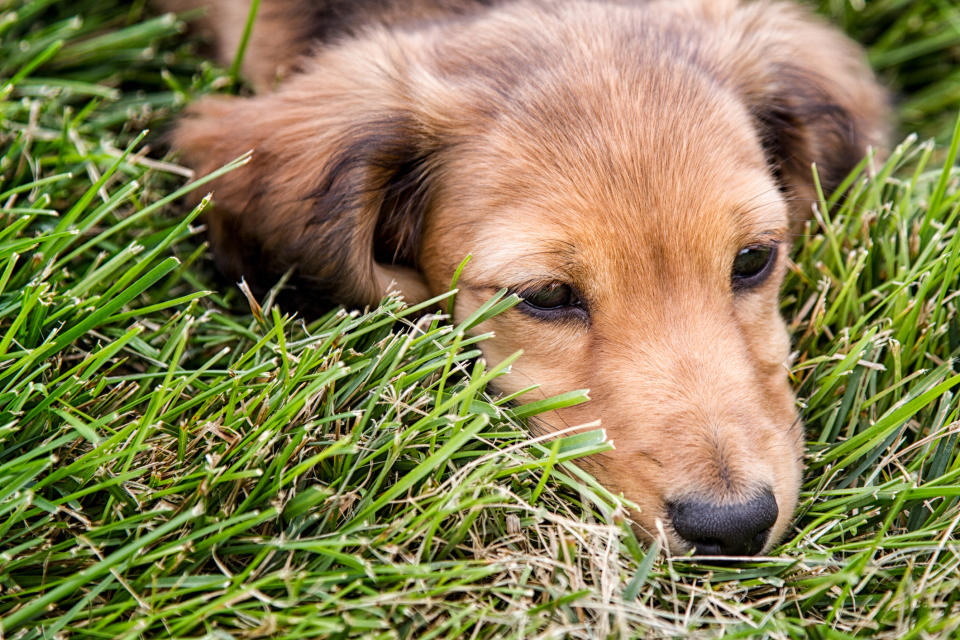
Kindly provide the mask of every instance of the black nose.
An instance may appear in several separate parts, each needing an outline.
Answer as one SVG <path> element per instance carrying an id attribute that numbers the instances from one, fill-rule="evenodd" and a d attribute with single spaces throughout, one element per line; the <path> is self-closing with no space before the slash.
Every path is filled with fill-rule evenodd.
<path id="1" fill-rule="evenodd" d="M 772 493 L 769 488 L 745 503 L 720 505 L 689 499 L 668 503 L 669 515 L 676 533 L 695 548 L 695 553 L 703 555 L 754 555 L 762 549 L 778 516 L 778 506 Z"/>

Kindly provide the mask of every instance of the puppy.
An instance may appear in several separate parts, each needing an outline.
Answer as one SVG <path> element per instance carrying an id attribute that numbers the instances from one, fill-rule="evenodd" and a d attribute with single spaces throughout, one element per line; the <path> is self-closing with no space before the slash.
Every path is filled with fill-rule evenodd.
<path id="1" fill-rule="evenodd" d="M 483 327 L 497 335 L 482 346 L 486 359 L 496 362 L 522 348 L 523 354 L 498 388 L 508 394 L 537 383 L 545 396 L 589 387 L 592 401 L 542 418 L 535 427 L 546 430 L 600 419 L 617 449 L 584 463 L 603 484 L 637 504 L 632 516 L 639 530 L 653 538 L 662 527 L 671 551 L 744 556 L 766 551 L 783 535 L 795 508 L 802 474 L 803 432 L 787 377 L 789 339 L 777 303 L 794 229 L 810 214 L 815 192 L 811 164 L 829 193 L 868 151 L 886 141 L 887 101 L 853 43 L 805 10 L 784 2 L 721 0 L 327 0 L 316 2 L 264 0 L 244 62 L 249 79 L 264 94 L 253 98 L 206 98 L 193 105 L 175 130 L 174 141 L 186 162 L 204 174 L 253 148 L 252 162 L 218 180 L 208 228 L 219 266 L 226 274 L 267 288 L 286 270 L 296 268 L 299 292 L 309 304 L 375 305 L 392 286 L 413 302 L 444 292 L 465 255 L 473 256 L 460 279 L 454 319 L 463 319 L 500 289 L 516 292 L 524 301 Z M 232 59 L 248 7 L 242 0 L 215 0 L 204 22 L 223 61 Z"/>

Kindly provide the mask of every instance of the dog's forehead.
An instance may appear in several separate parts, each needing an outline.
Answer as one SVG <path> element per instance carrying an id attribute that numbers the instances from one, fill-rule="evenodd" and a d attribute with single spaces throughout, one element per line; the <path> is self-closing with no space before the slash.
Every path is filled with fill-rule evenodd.
<path id="1" fill-rule="evenodd" d="M 760 215 L 785 218 L 761 222 L 776 226 L 784 224 L 786 216 L 752 116 L 736 95 L 698 68 L 673 61 L 639 74 L 628 75 L 623 69 L 593 61 L 584 68 L 559 68 L 545 80 L 527 85 L 507 104 L 499 103 L 491 120 L 466 142 L 451 149 L 451 161 L 466 182 L 460 186 L 463 193 L 475 192 L 481 211 L 512 207 L 520 201 L 563 216 L 565 211 L 626 217 L 623 222 L 637 227 L 638 232 L 652 233 L 662 228 L 691 226 L 705 215 L 716 221 L 716 208 L 730 209 L 732 221 L 743 222 Z"/>
<path id="2" fill-rule="evenodd" d="M 726 270 L 732 251 L 764 238 L 786 239 L 787 209 L 752 130 L 747 123 L 690 108 L 683 118 L 666 121 L 633 113 L 603 114 L 590 123 L 580 111 L 581 122 L 569 121 L 553 128 L 521 127 L 519 122 L 491 132 L 482 146 L 463 156 L 469 164 L 469 179 L 458 186 L 459 210 L 481 247 L 497 256 L 497 263 L 525 261 L 556 269 L 584 263 L 636 270 L 648 265 L 705 272 Z M 629 122 L 615 120 L 638 116 Z"/>

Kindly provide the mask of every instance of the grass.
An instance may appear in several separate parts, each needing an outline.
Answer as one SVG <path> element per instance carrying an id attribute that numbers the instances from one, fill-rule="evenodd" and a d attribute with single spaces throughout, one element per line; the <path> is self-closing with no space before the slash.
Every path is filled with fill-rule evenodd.
<path id="1" fill-rule="evenodd" d="M 940 0 L 824 1 L 820 9 L 866 43 L 881 75 L 899 91 L 904 141 L 881 168 L 850 179 L 845 197 L 823 202 L 795 252 L 783 299 L 797 354 L 793 375 L 809 432 L 807 471 L 796 526 L 770 557 L 721 568 L 661 554 L 636 542 L 618 502 L 569 461 L 608 447 L 598 431 L 574 431 L 555 441 L 534 441 L 522 427 L 527 415 L 584 399 L 579 393 L 519 408 L 484 392 L 503 367 L 486 370 L 466 329 L 514 302 L 499 298 L 459 327 L 391 300 L 363 315 L 335 310 L 310 325 L 217 279 L 208 260 L 197 209 L 184 205 L 185 192 L 205 189 L 163 158 L 162 130 L 181 106 L 200 94 L 233 86 L 230 74 L 198 58 L 178 19 L 150 14 L 141 1 L 0 2 L 0 509 L 0 634 L 3 638 L 270 637 L 602 637 L 606 636 L 947 637 L 960 628 L 960 482 L 958 377 L 960 262 L 957 108 L 960 104 L 960 9 Z"/>

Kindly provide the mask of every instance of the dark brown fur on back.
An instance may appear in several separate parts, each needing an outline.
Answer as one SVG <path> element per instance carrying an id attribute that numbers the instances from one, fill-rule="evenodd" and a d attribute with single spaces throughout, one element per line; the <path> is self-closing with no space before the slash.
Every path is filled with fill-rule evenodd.
<path id="1" fill-rule="evenodd" d="M 506 0 L 319 0 L 315 1 L 291 0 L 263 0 L 258 11 L 256 25 L 244 59 L 244 72 L 248 80 L 259 90 L 270 89 L 287 76 L 300 70 L 303 59 L 318 43 L 327 43 L 356 34 L 361 29 L 376 24 L 412 28 L 432 21 L 454 19 Z M 249 3 L 229 0 L 204 3 L 197 0 L 159 0 L 159 4 L 169 11 L 182 12 L 203 5 L 207 14 L 195 23 L 210 41 L 214 56 L 226 62 L 231 60 L 237 49 L 249 9 Z"/>

